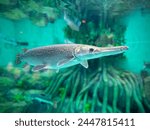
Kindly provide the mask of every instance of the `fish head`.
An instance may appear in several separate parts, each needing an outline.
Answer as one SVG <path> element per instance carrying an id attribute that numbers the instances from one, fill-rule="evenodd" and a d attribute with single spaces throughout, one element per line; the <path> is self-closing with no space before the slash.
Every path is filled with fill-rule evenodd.
<path id="1" fill-rule="evenodd" d="M 81 59 L 83 58 L 84 59 L 90 59 L 94 56 L 96 56 L 94 55 L 100 52 L 99 47 L 92 46 L 88 45 L 82 45 L 80 46 L 75 49 L 75 56 Z"/>
<path id="2" fill-rule="evenodd" d="M 85 60 L 92 59 L 105 56 L 114 55 L 122 53 L 129 48 L 126 46 L 110 47 L 99 47 L 87 45 L 83 45 L 78 47 L 77 47 L 75 51 L 75 56 L 79 58 L 80 59 Z"/>

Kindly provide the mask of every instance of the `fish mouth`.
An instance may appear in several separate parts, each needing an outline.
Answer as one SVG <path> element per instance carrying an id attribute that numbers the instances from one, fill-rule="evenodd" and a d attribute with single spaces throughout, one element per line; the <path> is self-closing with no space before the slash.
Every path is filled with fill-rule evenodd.
<path id="1" fill-rule="evenodd" d="M 120 47 L 115 47 L 123 51 L 130 49 L 127 47 L 129 46 L 118 46 Z"/>

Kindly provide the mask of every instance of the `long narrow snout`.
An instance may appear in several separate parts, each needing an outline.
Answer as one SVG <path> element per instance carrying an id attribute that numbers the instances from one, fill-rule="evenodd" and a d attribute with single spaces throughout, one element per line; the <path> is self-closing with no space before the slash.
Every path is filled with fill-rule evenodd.
<path id="1" fill-rule="evenodd" d="M 95 56 L 98 57 L 106 56 L 119 54 L 124 52 L 129 49 L 128 48 L 127 46 L 118 46 L 116 47 L 104 47 L 95 49 L 94 52 Z"/>

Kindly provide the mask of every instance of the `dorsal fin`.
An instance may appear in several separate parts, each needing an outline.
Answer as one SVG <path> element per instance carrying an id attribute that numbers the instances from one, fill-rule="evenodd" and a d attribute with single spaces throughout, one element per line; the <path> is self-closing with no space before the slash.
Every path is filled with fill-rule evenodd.
<path id="1" fill-rule="evenodd" d="M 65 44 L 75 44 L 75 43 L 67 39 L 65 40 Z"/>

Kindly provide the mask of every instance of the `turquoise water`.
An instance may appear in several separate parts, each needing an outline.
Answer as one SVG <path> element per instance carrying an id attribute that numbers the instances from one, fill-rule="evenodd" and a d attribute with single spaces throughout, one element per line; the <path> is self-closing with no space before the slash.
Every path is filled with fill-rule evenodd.
<path id="1" fill-rule="evenodd" d="M 149 51 L 150 45 L 150 14 L 143 14 L 139 11 L 137 11 L 130 14 L 130 15 L 126 20 L 127 28 L 125 36 L 126 37 L 127 45 L 129 46 L 129 50 L 126 54 L 128 58 L 129 57 L 127 61 L 125 66 L 130 70 L 135 72 L 139 73 L 140 71 L 144 66 L 143 62 L 148 62 L 150 59 Z"/>
<path id="2" fill-rule="evenodd" d="M 11 39 L 15 39 L 19 41 L 28 41 L 30 44 L 29 48 L 37 47 L 40 46 L 53 44 L 64 43 L 67 38 L 65 38 L 63 29 L 66 25 L 65 21 L 62 19 L 57 20 L 54 24 L 50 23 L 47 26 L 43 27 L 39 27 L 33 24 L 30 20 L 26 19 L 24 19 L 17 21 L 11 21 L 5 18 L 0 18 L 0 23 L 5 23 L 0 25 L 0 34 L 4 36 L 8 37 Z M 123 19 L 123 23 L 125 23 L 127 27 L 127 29 L 125 33 L 126 45 L 128 45 L 130 49 L 126 52 L 126 56 L 128 57 L 124 64 L 123 62 L 123 67 L 124 67 L 136 73 L 139 73 L 140 71 L 144 66 L 144 62 L 146 62 L 150 61 L 149 49 L 150 47 L 150 14 L 143 14 L 142 15 L 140 11 L 136 11 L 132 13 L 124 18 Z M 10 47 L 6 49 L 5 50 L 3 43 L 1 43 L 1 56 L 4 61 L 0 63 L 2 65 L 6 65 L 10 62 L 13 62 L 16 56 L 11 54 L 16 54 L 16 52 L 17 48 L 15 46 L 12 50 L 10 45 Z M 22 48 L 21 46 L 19 49 Z M 2 38 L 1 41 L 3 40 Z M 7 53 L 7 58 L 6 56 Z"/>
<path id="3" fill-rule="evenodd" d="M 1 42 L 2 49 L 1 52 L 1 58 L 5 60 L 2 62 L 0 62 L 0 65 L 6 65 L 10 62 L 13 62 L 15 58 L 16 51 L 24 47 L 16 47 L 9 45 L 6 49 L 4 46 L 5 43 L 3 41 L 4 37 L 9 37 L 7 38 L 11 40 L 11 39 L 19 41 L 26 41 L 30 43 L 30 46 L 27 48 L 31 48 L 40 46 L 53 44 L 58 43 L 64 43 L 65 39 L 64 33 L 63 30 L 66 25 L 63 19 L 61 19 L 57 20 L 54 24 L 50 23 L 47 26 L 43 27 L 39 27 L 33 24 L 30 20 L 26 19 L 24 19 L 17 21 L 12 21 L 8 19 L 4 18 L 0 18 L 0 23 L 4 23 L 0 25 L 0 34 L 2 35 Z M 6 55 L 7 53 L 7 57 L 6 59 Z M 59 33 L 59 38 L 58 36 Z"/>
<path id="4" fill-rule="evenodd" d="M 149 4 L 142 5 L 142 1 L 139 0 L 139 5 L 133 2 L 132 4 L 133 8 L 129 6 L 128 1 L 124 2 L 122 5 L 113 1 L 109 4 L 109 0 L 105 3 L 100 0 L 96 0 L 91 4 L 88 0 L 84 3 L 81 1 L 70 1 L 69 9 L 63 5 L 68 4 L 67 0 L 63 0 L 61 4 L 56 0 L 52 5 L 50 0 L 41 2 L 33 0 L 29 0 L 24 7 L 7 3 L 0 2 L 0 14 L 0 96 L 0 112 L 82 112 L 110 112 L 150 112 L 150 30 L 150 11 Z M 83 44 L 101 47 L 124 46 L 128 46 L 129 48 L 125 53 L 114 56 L 111 56 L 95 59 L 88 60 L 89 66 L 87 69 L 80 65 L 77 65 L 62 69 L 57 72 L 51 69 L 34 72 L 32 70 L 33 66 L 22 62 L 20 65 L 16 64 L 16 58 L 18 54 L 22 54 L 24 49 L 32 49 L 38 47 L 57 44 L 69 44 L 68 40 L 77 44 Z M 107 5 L 107 4 L 112 6 L 106 11 L 102 5 Z M 72 21 L 74 25 L 68 24 L 67 18 Z M 12 7 L 9 9 L 5 8 L 7 7 Z M 26 42 L 26 46 L 22 44 Z M 23 13 L 21 15 L 19 11 Z M 150 1 L 145 1 L 145 3 Z"/>

